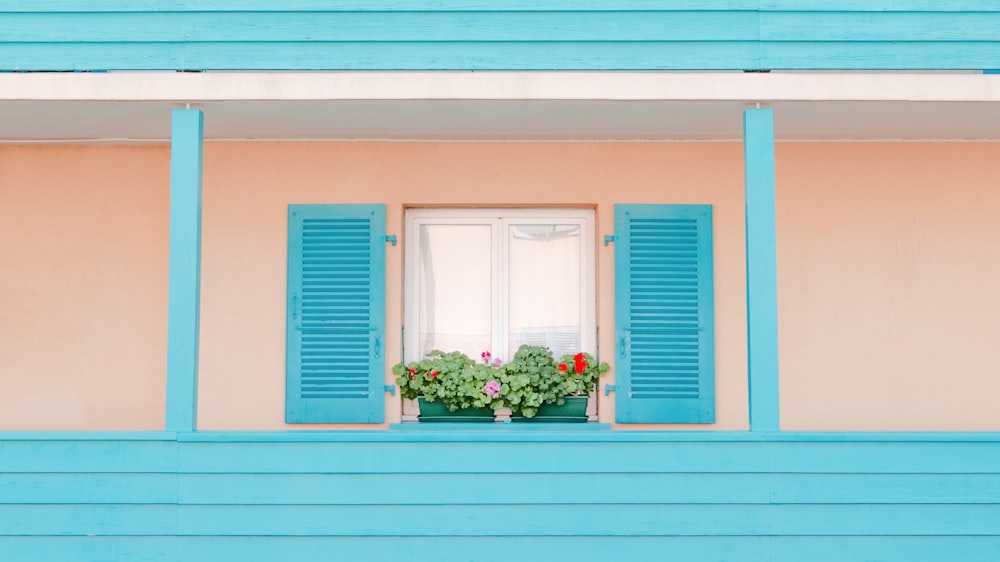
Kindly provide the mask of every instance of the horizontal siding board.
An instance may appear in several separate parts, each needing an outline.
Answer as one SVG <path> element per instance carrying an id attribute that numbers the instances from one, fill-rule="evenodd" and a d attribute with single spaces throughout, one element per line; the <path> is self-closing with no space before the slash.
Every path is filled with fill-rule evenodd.
<path id="1" fill-rule="evenodd" d="M 43 43 L 0 43 L 0 70 L 30 71 L 45 70 L 87 71 L 120 70 L 388 70 L 695 70 L 766 69 L 895 70 L 974 69 L 992 68 L 1000 58 L 1000 42 L 893 43 L 891 48 L 875 42 L 733 42 L 655 42 L 633 43 L 532 42 L 524 43 L 329 43 L 97 43 L 73 44 Z"/>
<path id="2" fill-rule="evenodd" d="M 1000 4 L 992 0 L 757 0 L 760 11 L 850 11 L 873 12 L 894 12 L 898 11 L 939 13 L 944 12 L 976 12 L 983 11 L 996 12 L 1000 11 Z"/>
<path id="3" fill-rule="evenodd" d="M 301 472 L 344 473 L 465 473 L 558 472 L 578 473 L 595 472 L 766 472 L 768 464 L 767 448 L 747 443 L 722 445 L 685 443 L 655 446 L 645 443 L 628 443 L 596 445 L 585 443 L 549 443 L 543 447 L 530 443 L 412 443 L 380 444 L 351 443 L 323 445 L 315 444 L 186 444 L 181 447 L 179 460 L 181 472 L 202 473 L 278 473 Z"/>
<path id="4" fill-rule="evenodd" d="M 633 473 L 656 472 L 892 473 L 905 474 L 934 473 L 995 473 L 1000 465 L 1000 447 L 993 443 L 611 443 L 600 445 L 585 443 L 550 443 L 542 447 L 529 443 L 484 443 L 313 444 L 281 443 L 186 444 L 180 447 L 179 462 L 181 472 L 210 473 L 240 472 L 247 473 L 317 472 L 330 473 L 409 473 L 610 472 Z"/>
<path id="5" fill-rule="evenodd" d="M 889 69 L 912 70 L 949 69 L 980 69 L 995 66 L 1000 58 L 1000 41 L 980 42 L 906 42 L 892 43 L 891 48 L 877 42 L 762 42 L 759 48 L 761 69 L 800 69 L 815 68 L 819 60 L 822 67 L 830 69 Z"/>
<path id="6" fill-rule="evenodd" d="M 102 0 L 98 2 L 81 2 L 77 0 L 4 0 L 3 11 L 10 12 L 70 13 L 157 12 L 186 11 L 196 12 L 263 11 L 267 12 L 328 11 L 568 11 L 671 10 L 801 11 L 922 12 L 955 12 L 1000 11 L 1000 4 L 992 0 L 533 0 L 344 0 L 333 3 L 328 0 L 289 0 L 279 3 L 262 0 Z"/>
<path id="7" fill-rule="evenodd" d="M 0 473 L 48 472 L 61 473 L 92 472 L 119 473 L 163 473 L 175 472 L 177 467 L 177 442 L 93 441 L 0 441 Z"/>
<path id="8" fill-rule="evenodd" d="M 167 474 L 58 473 L 0 473 L 0 504 L 97 504 L 176 504 L 179 499 L 177 474 Z"/>
<path id="9" fill-rule="evenodd" d="M 171 12 L 175 11 L 208 12 L 256 11 L 271 12 L 362 11 L 386 12 L 401 11 L 584 11 L 654 10 L 687 10 L 740 11 L 757 9 L 760 0 L 523 0 L 339 0 L 335 3 L 328 0 L 288 0 L 278 3 L 266 0 L 104 0 L 84 3 L 79 0 L 4 0 L 3 11 L 11 12 L 70 13 L 147 12 Z"/>
<path id="10" fill-rule="evenodd" d="M 322 12 L 306 14 L 291 12 L 252 12 L 212 13 L 166 12 L 152 16 L 142 12 L 78 14 L 70 18 L 62 14 L 0 13 L 3 42 L 43 43 L 146 42 L 266 43 L 281 42 L 389 42 L 402 41 L 425 42 L 504 41 L 523 42 L 579 41 L 584 43 L 610 41 L 629 43 L 648 41 L 717 41 L 900 42 L 996 42 L 1000 37 L 1000 11 L 947 13 L 894 12 L 889 14 L 864 12 L 763 12 L 655 11 L 584 12 Z"/>
<path id="11" fill-rule="evenodd" d="M 468 42 L 461 43 L 429 42 L 418 45 L 405 42 L 383 43 L 348 42 L 262 43 L 89 43 L 66 45 L 55 43 L 0 43 L 0 68 L 23 70 L 43 70 L 47 69 L 82 70 L 132 69 L 139 70 L 210 69 L 248 70 L 459 70 L 482 69 L 509 70 L 552 70 L 571 69 L 588 70 L 757 68 L 757 42 L 728 42 L 651 42 L 629 43 L 536 42 L 514 43 Z"/>
<path id="12" fill-rule="evenodd" d="M 0 14 L 0 28 L 5 29 L 4 41 L 29 43 L 157 42 L 258 43 L 319 41 L 324 42 L 426 42 L 503 41 L 526 42 L 576 41 L 587 42 L 612 41 L 632 42 L 649 41 L 752 41 L 758 38 L 757 18 L 754 13 L 732 12 L 692 12 L 494 12 L 480 13 L 458 12 L 409 12 L 387 13 L 344 12 L 288 13 L 241 12 L 231 13 L 163 13 L 152 17 L 146 13 L 83 14 L 70 18 L 57 14 Z"/>
<path id="13" fill-rule="evenodd" d="M 1000 11 L 988 12 L 936 13 L 901 12 L 889 14 L 865 12 L 764 12 L 759 15 L 759 37 L 762 42 L 783 41 L 834 42 L 941 42 L 948 41 L 963 42 L 997 42 L 1000 38 Z"/>
<path id="14" fill-rule="evenodd" d="M 1000 474 L 928 474 L 914 475 L 886 474 L 753 474 L 651 473 L 629 474 L 612 473 L 490 474 L 487 487 L 481 474 L 182 474 L 129 475 L 125 474 L 0 474 L 0 504 L 172 504 L 254 504 L 355 505 L 399 502 L 403 497 L 408 503 L 433 505 L 518 503 L 525 504 L 704 503 L 708 504 L 882 503 L 911 504 L 933 503 L 972 504 L 1000 503 Z"/>
<path id="15" fill-rule="evenodd" d="M 927 474 L 911 475 L 889 474 L 797 474 L 609 473 L 454 474 L 184 474 L 179 477 L 179 502 L 185 504 L 241 504 L 260 505 L 290 503 L 308 505 L 361 505 L 401 502 L 425 505 L 466 504 L 653 504 L 765 504 L 856 503 L 879 504 L 1000 504 L 1000 474 Z M 34 497 L 23 493 L 13 497 L 22 499 Z"/>
<path id="16" fill-rule="evenodd" d="M 0 504 L 0 535 L 23 536 L 153 536 L 177 534 L 178 507 L 174 505 L 133 505 L 91 504 L 54 505 L 34 504 Z"/>
<path id="17" fill-rule="evenodd" d="M 917 536 L 1000 536 L 1000 505 L 925 505 L 916 510 L 911 506 L 860 504 L 824 505 L 692 505 L 688 504 L 534 505 L 529 509 L 522 505 L 383 505 L 338 506 L 318 505 L 192 505 L 170 506 L 79 505 L 0 505 L 0 518 L 4 535 L 25 536 L 152 536 L 170 534 L 190 536 L 650 536 Z"/>
<path id="18" fill-rule="evenodd" d="M 881 562 L 996 562 L 996 552 L 1000 550 L 1000 537 L 574 537 L 506 537 L 500 549 L 492 537 L 106 537 L 0 537 L 0 552 L 12 560 L 44 560 L 48 562 L 68 562 L 122 560 L 148 562 L 217 562 L 221 560 L 238 560 L 242 562 L 273 562 L 277 560 L 331 559 L 331 552 L 336 552 L 338 560 L 386 561 L 411 559 L 423 554 L 437 562 L 508 562 L 512 560 L 569 560 L 580 562 L 617 560 L 663 562 L 665 553 L 670 553 L 670 560 L 696 560 L 700 562 L 843 562 L 847 560 L 877 560 Z"/>

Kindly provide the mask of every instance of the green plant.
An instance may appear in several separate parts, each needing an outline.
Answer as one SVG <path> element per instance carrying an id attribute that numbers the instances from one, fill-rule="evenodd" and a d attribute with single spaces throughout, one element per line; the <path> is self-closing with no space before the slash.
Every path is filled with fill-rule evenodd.
<path id="1" fill-rule="evenodd" d="M 511 362 L 504 365 L 501 377 L 502 386 L 501 390 L 507 406 L 516 414 L 520 414 L 526 417 L 534 417 L 539 406 L 545 403 L 554 403 L 560 382 L 557 372 L 557 366 L 550 350 L 542 346 L 521 345 Z"/>
<path id="2" fill-rule="evenodd" d="M 610 366 L 605 362 L 598 363 L 596 359 L 588 353 L 582 353 L 564 355 L 557 367 L 560 379 L 558 386 L 559 391 L 556 403 L 560 405 L 564 403 L 563 397 L 575 395 L 586 395 L 595 388 L 598 379 L 610 370 Z"/>
<path id="3" fill-rule="evenodd" d="M 510 408 L 512 412 L 530 418 L 536 415 L 539 407 L 544 404 L 564 404 L 566 395 L 587 395 L 594 387 L 599 377 L 608 372 L 610 368 L 607 363 L 599 363 L 589 354 L 564 355 L 561 363 L 557 363 L 549 349 L 542 346 L 522 345 L 509 363 L 504 364 L 487 352 L 481 353 L 481 361 L 477 362 L 460 352 L 433 351 L 419 361 L 392 366 L 403 398 L 414 399 L 421 396 L 429 402 L 441 401 L 451 412 L 463 408 Z"/>
<path id="4" fill-rule="evenodd" d="M 461 352 L 445 352 L 434 350 L 419 361 L 393 366 L 392 370 L 397 376 L 397 381 L 403 398 L 414 399 L 421 396 L 429 402 L 441 401 L 451 412 L 461 408 L 482 407 L 493 409 L 506 406 L 500 381 L 501 369 L 489 363 L 477 363 Z"/>

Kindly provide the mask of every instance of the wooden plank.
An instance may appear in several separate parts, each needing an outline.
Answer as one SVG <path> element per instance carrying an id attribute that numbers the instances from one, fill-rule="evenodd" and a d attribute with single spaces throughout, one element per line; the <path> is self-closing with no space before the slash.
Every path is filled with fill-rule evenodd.
<path id="1" fill-rule="evenodd" d="M 773 41 L 846 42 L 863 41 L 899 42 L 970 41 L 995 42 L 1000 24 L 1000 13 L 940 13 L 903 12 L 874 15 L 868 12 L 762 12 L 656 11 L 583 12 L 320 12 L 243 12 L 229 13 L 165 12 L 153 18 L 142 12 L 74 14 L 0 13 L 3 42 L 46 43 L 89 42 L 283 42 L 320 41 L 331 42 L 362 41 L 583 41 Z"/>
<path id="2" fill-rule="evenodd" d="M 796 11 L 811 12 L 834 11 L 884 12 L 999 12 L 1000 6 L 994 0 L 535 0 L 346 0 L 332 3 L 328 0 L 287 0 L 279 4 L 265 0 L 104 0 L 94 3 L 83 3 L 78 0 L 4 0 L 3 12 L 69 13 L 150 12 L 189 11 L 193 12 L 238 11 L 295 12 L 304 11 L 576 11 L 661 10 L 766 11 Z"/>
<path id="3" fill-rule="evenodd" d="M 315 42 L 293 43 L 139 43 L 133 44 L 93 43 L 73 44 L 41 43 L 28 45 L 21 43 L 0 43 L 0 70 L 186 70 L 462 70 L 483 69 L 506 70 L 609 70 L 758 68 L 757 43 L 733 41 L 729 42 L 691 42 L 591 43 L 569 42 L 537 43 L 444 42 L 408 43 Z"/>
<path id="4" fill-rule="evenodd" d="M 978 70 L 995 66 L 1000 57 L 1000 41 L 968 42 L 901 42 L 888 44 L 877 42 L 760 42 L 760 67 L 766 69 L 818 69 L 870 70 L 877 69 L 922 70 L 942 69 L 953 70 Z"/>
<path id="5" fill-rule="evenodd" d="M 387 0 L 340 0 L 333 2 L 326 0 L 287 0 L 279 4 L 265 0 L 102 0 L 96 3 L 82 3 L 78 0 L 4 0 L 3 12 L 72 13 L 145 12 L 167 12 L 178 11 L 201 12 L 250 12 L 255 11 L 276 12 L 357 11 L 390 12 L 395 11 L 499 11 L 608 11 L 631 10 L 679 10 L 748 11 L 757 9 L 760 0 L 638 0 Z"/>
<path id="6" fill-rule="evenodd" d="M 495 473 L 552 472 L 578 473 L 597 472 L 641 473 L 646 472 L 691 472 L 864 473 L 892 473 L 905 474 L 940 473 L 995 474 L 1000 466 L 1000 446 L 995 443 L 668 443 L 618 443 L 597 445 L 584 442 L 547 444 L 483 442 L 479 443 L 313 444 L 302 443 L 234 444 L 185 444 L 180 447 L 179 460 L 181 472 L 218 473 L 230 472 L 262 473 L 316 472 L 321 473 Z"/>
<path id="7" fill-rule="evenodd" d="M 725 445 L 682 443 L 653 447 L 649 444 L 629 443 L 599 446 L 586 443 L 552 443 L 541 446 L 533 443 L 482 443 L 310 444 L 279 443 L 261 444 L 184 444 L 179 452 L 180 471 L 195 473 L 282 473 L 305 472 L 330 473 L 440 473 L 444 474 L 477 473 L 563 472 L 572 473 L 605 472 L 765 472 L 768 464 L 768 448 L 752 444 L 729 444 Z"/>
<path id="8" fill-rule="evenodd" d="M 870 12 L 892 12 L 896 11 L 919 12 L 996 12 L 1000 11 L 1000 4 L 992 0 L 759 0 L 758 4 L 760 11 L 847 11 Z"/>
<path id="9" fill-rule="evenodd" d="M 518 503 L 523 504 L 649 504 L 660 503 L 685 504 L 813 504 L 817 503 L 976 504 L 1000 503 L 1000 474 L 907 474 L 737 474 L 663 473 L 618 474 L 612 473 L 490 474 L 488 487 L 480 474 L 145 474 L 141 475 L 98 473 L 60 474 L 0 473 L 0 504 L 255 504 L 350 505 L 406 502 L 425 505 Z"/>
<path id="10" fill-rule="evenodd" d="M 656 473 L 618 474 L 530 473 L 526 474 L 317 474 L 188 474 L 179 476 L 179 502 L 186 504 L 250 504 L 359 505 L 402 502 L 425 505 L 468 504 L 657 504 L 767 504 L 865 503 L 870 504 L 1000 504 L 1000 474 L 905 475 L 891 474 L 748 474 Z M 14 499 L 36 497 L 20 492 Z"/>
<path id="11" fill-rule="evenodd" d="M 303 506 L 289 505 L 244 506 L 203 506 L 44 505 L 18 506 L 0 505 L 0 534 L 19 536 L 151 536 L 169 534 L 193 536 L 661 536 L 1000 536 L 1000 505 L 793 505 L 680 505 L 676 504 L 600 505 L 408 505 Z"/>
<path id="12" fill-rule="evenodd" d="M 186 562 L 217 562 L 221 560 L 239 560 L 243 562 L 272 562 L 276 560 L 329 559 L 331 551 L 343 560 L 389 561 L 424 555 L 438 562 L 533 560 L 569 560 L 580 562 L 617 560 L 663 562 L 665 553 L 670 553 L 670 560 L 697 560 L 701 562 L 803 562 L 842 562 L 846 560 L 877 560 L 881 562 L 995 562 L 1000 543 L 998 537 L 506 537 L 500 549 L 492 537 L 103 537 L 0 537 L 0 553 L 10 560 L 44 560 L 48 562 L 69 562 L 119 560 L 158 562 L 182 560 Z"/>
<path id="13" fill-rule="evenodd" d="M 163 13 L 152 18 L 146 13 L 82 14 L 70 17 L 60 14 L 0 14 L 0 28 L 6 29 L 2 41 L 32 43 L 116 42 L 129 43 L 152 42 L 291 42 L 412 41 L 416 42 L 439 41 L 585 41 L 736 41 L 757 40 L 759 33 L 756 15 L 742 12 L 489 12 L 479 13 L 457 12 L 324 12 Z"/>
<path id="14" fill-rule="evenodd" d="M 93 441 L 0 441 L 0 474 L 35 472 L 60 473 L 91 472 L 117 473 L 128 472 L 151 473 L 164 473 L 177 472 L 177 446 L 176 442 Z"/>
<path id="15" fill-rule="evenodd" d="M 762 41 L 789 41 L 834 42 L 844 41 L 897 42 L 903 41 L 922 42 L 950 41 L 963 42 L 996 42 L 1000 37 L 1000 11 L 989 13 L 968 12 L 942 13 L 914 12 L 899 12 L 879 14 L 868 12 L 762 12 L 759 16 L 759 36 Z M 888 49 L 888 45 L 882 45 L 882 49 Z"/>
<path id="16" fill-rule="evenodd" d="M 178 507 L 174 505 L 0 505 L 0 536 L 153 536 L 177 534 Z"/>
<path id="17" fill-rule="evenodd" d="M 104 43 L 66 44 L 44 43 L 34 44 L 0 43 L 0 70 L 70 70 L 74 71 L 117 70 L 476 70 L 734 70 L 747 69 L 914 70 L 939 69 L 955 70 L 991 68 L 1000 57 L 1000 42 L 916 42 L 887 44 L 875 42 L 733 42 L 540 43 L 377 43 L 205 43 L 183 44 L 155 43 L 124 44 Z"/>
<path id="18" fill-rule="evenodd" d="M 176 504 L 179 500 L 177 475 L 161 473 L 153 474 L 77 473 L 66 474 L 54 473 L 0 473 L 0 504 Z"/>

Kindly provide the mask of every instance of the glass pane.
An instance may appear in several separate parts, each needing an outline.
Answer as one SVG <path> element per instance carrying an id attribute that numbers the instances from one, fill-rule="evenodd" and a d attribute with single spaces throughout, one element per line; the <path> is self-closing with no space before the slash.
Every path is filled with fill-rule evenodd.
<path id="1" fill-rule="evenodd" d="M 434 349 L 445 351 L 461 351 L 472 357 L 478 357 L 481 352 L 491 348 L 492 332 L 492 294 L 491 225 L 420 225 L 419 285 L 420 357 Z"/>
<path id="2" fill-rule="evenodd" d="M 581 227 L 573 224 L 558 224 L 536 225 L 510 225 L 508 232 L 509 303 L 509 334 L 511 356 L 521 344 L 543 345 L 552 350 L 557 359 L 563 354 L 581 351 L 581 294 L 584 274 L 580 257 Z"/>

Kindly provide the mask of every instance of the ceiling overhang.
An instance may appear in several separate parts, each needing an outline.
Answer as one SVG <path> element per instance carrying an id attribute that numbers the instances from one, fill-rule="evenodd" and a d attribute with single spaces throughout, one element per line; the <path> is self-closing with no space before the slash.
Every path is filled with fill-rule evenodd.
<path id="1" fill-rule="evenodd" d="M 168 142 L 171 109 L 196 106 L 205 112 L 205 140 L 291 141 L 296 140 L 565 141 L 729 141 L 741 139 L 743 109 L 758 106 L 774 108 L 776 137 L 780 140 L 1000 140 L 1000 75 L 957 73 L 714 73 L 612 72 L 413 72 L 217 73 L 127 72 L 119 73 L 33 73 L 0 75 L 0 143 L 62 142 Z"/>

